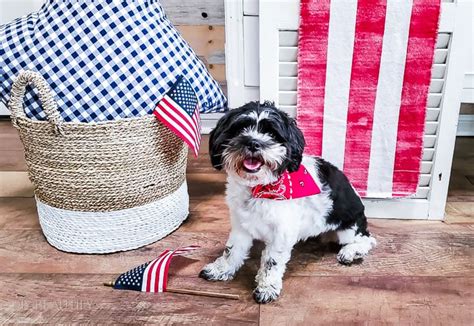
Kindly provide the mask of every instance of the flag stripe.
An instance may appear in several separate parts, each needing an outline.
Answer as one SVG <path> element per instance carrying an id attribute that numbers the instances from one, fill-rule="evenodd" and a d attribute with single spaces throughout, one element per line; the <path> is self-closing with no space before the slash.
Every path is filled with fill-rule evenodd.
<path id="1" fill-rule="evenodd" d="M 330 0 L 325 0 L 312 1 L 310 0 L 301 0 L 301 22 L 299 30 L 299 47 L 311 48 L 311 53 L 305 53 L 302 55 L 298 51 L 298 68 L 297 117 L 299 126 L 306 130 L 305 135 L 306 145 L 306 153 L 313 155 L 321 155 L 322 146 L 325 82 L 326 78 L 326 65 L 328 38 L 329 22 L 330 14 L 329 15 Z"/>
<path id="2" fill-rule="evenodd" d="M 357 9 L 357 0 L 332 0 L 330 6 L 329 33 L 327 59 L 326 82 L 324 102 L 324 109 L 322 147 L 322 156 L 336 166 L 341 169 L 343 168 L 346 130 L 346 122 L 351 75 L 352 61 L 356 15 Z"/>
<path id="3" fill-rule="evenodd" d="M 176 109 L 179 106 L 175 103 L 170 103 L 174 101 L 172 101 L 168 98 L 164 98 L 159 104 L 162 109 L 166 111 L 168 115 L 175 123 L 179 124 L 182 129 L 186 131 L 192 141 L 196 143 L 196 133 L 192 124 L 192 121 L 188 114 Z"/>
<path id="4" fill-rule="evenodd" d="M 423 138 L 418 136 L 423 134 L 424 130 L 426 110 L 420 110 L 419 107 L 426 107 L 429 86 L 431 77 L 431 73 L 440 7 L 439 0 L 414 0 L 410 27 L 406 61 L 399 120 L 395 160 L 395 167 L 393 179 L 393 196 L 401 196 L 416 192 L 421 162 Z"/>
<path id="5" fill-rule="evenodd" d="M 153 262 L 153 266 L 151 266 L 148 272 L 147 285 L 147 291 L 145 292 L 154 292 L 154 281 L 155 275 L 158 265 L 159 261 L 161 260 L 163 255 L 162 255 Z"/>
<path id="6" fill-rule="evenodd" d="M 159 281 L 158 277 L 157 276 L 160 269 L 160 265 L 163 260 L 171 253 L 168 249 L 167 252 L 163 255 L 157 260 L 153 269 L 152 270 L 151 278 L 149 284 L 150 282 L 150 291 L 148 292 L 157 292 L 157 285 Z"/>
<path id="7" fill-rule="evenodd" d="M 157 118 L 187 144 L 193 151 L 197 158 L 201 140 L 200 112 L 199 102 L 194 91 L 187 80 L 181 76 L 176 82 L 171 89 L 158 103 L 153 112 Z"/>
<path id="8" fill-rule="evenodd" d="M 201 247 L 196 245 L 192 245 L 190 246 L 177 248 L 174 252 L 174 255 L 182 255 L 197 249 Z"/>
<path id="9" fill-rule="evenodd" d="M 192 245 L 187 247 L 178 248 L 174 251 L 170 251 L 159 263 L 158 269 L 155 274 L 157 281 L 155 285 L 155 292 L 165 292 L 166 290 L 168 278 L 169 269 L 171 261 L 174 256 L 186 253 L 194 250 L 200 247 Z"/>
<path id="10" fill-rule="evenodd" d="M 145 285 L 146 292 L 150 292 L 151 288 L 151 279 L 153 274 L 153 270 L 154 270 L 159 259 L 163 256 L 169 251 L 167 250 L 162 253 L 161 253 L 159 257 L 151 262 L 149 264 L 144 272 L 144 277 L 143 284 L 144 286 Z M 142 285 L 142 290 L 143 288 L 143 286 Z"/>
<path id="11" fill-rule="evenodd" d="M 184 254 L 199 248 L 199 246 L 191 245 L 191 246 L 179 248 L 172 252 L 169 258 L 165 259 L 162 264 L 162 272 L 160 272 L 160 277 L 161 283 L 159 292 L 166 292 L 169 273 L 170 264 L 172 259 L 174 256 Z"/>
<path id="12" fill-rule="evenodd" d="M 155 116 L 176 134 L 178 135 L 182 135 L 182 139 L 187 143 L 189 147 L 193 148 L 193 142 L 194 141 L 190 140 L 190 136 L 186 133 L 184 131 L 180 126 L 174 124 L 174 122 L 168 115 L 164 113 L 162 109 L 160 107 L 160 111 L 156 110 L 154 112 Z"/>
<path id="13" fill-rule="evenodd" d="M 199 126 L 195 124 L 193 119 L 186 113 L 179 109 L 179 105 L 170 98 L 165 96 L 160 102 L 158 106 L 163 110 L 167 112 L 168 120 L 172 120 L 176 124 L 187 134 L 182 136 L 188 137 L 188 140 L 192 143 L 188 143 L 193 150 L 196 156 L 199 146 L 200 133 Z M 199 114 L 197 111 L 193 116 Z M 198 111 L 198 108 L 195 109 Z"/>
<path id="14" fill-rule="evenodd" d="M 199 120 L 198 118 L 199 114 L 194 114 L 192 118 L 195 131 L 196 137 L 196 142 L 199 147 L 201 141 L 200 128 Z"/>
<path id="15" fill-rule="evenodd" d="M 169 271 L 171 260 L 176 253 L 175 251 L 172 256 L 166 261 L 164 262 L 163 269 L 164 269 L 162 279 L 162 291 L 165 292 L 166 292 L 167 288 L 167 284 L 168 280 Z"/>
<path id="16" fill-rule="evenodd" d="M 200 118 L 199 109 L 197 109 L 196 112 L 197 113 L 193 115 L 193 120 L 196 127 L 197 139 L 198 145 L 202 144 L 201 143 L 201 132 L 200 134 L 201 126 L 201 122 Z"/>
<path id="17" fill-rule="evenodd" d="M 145 286 L 146 292 L 150 292 L 151 288 L 150 286 L 151 282 L 151 280 L 153 277 L 153 268 L 155 268 L 158 261 L 166 252 L 162 252 L 160 256 L 151 262 L 147 267 L 144 274 L 144 279 L 143 283 Z"/>
<path id="18" fill-rule="evenodd" d="M 146 292 L 162 292 L 166 291 L 170 264 L 173 257 L 177 255 L 181 255 L 192 251 L 200 247 L 192 244 L 191 246 L 181 247 L 172 251 L 168 249 L 163 252 L 155 259 L 147 263 L 143 264 L 120 275 L 114 283 L 114 289 L 135 290 Z"/>
<path id="19" fill-rule="evenodd" d="M 147 292 L 165 292 L 168 279 L 168 273 L 171 260 L 175 255 L 179 255 L 184 254 L 199 248 L 199 246 L 192 245 L 185 247 L 179 248 L 174 251 L 166 250 L 156 259 L 153 262 L 153 266 L 154 267 L 150 268 L 151 273 L 149 273 L 148 281 Z"/>
<path id="20" fill-rule="evenodd" d="M 164 274 L 166 270 L 166 264 L 168 260 L 172 258 L 173 254 L 173 251 L 171 251 L 166 255 L 165 255 L 161 261 L 159 263 L 157 271 L 155 275 L 156 280 L 154 290 L 155 288 L 155 292 L 163 292 L 163 280 Z"/>
<path id="21" fill-rule="evenodd" d="M 359 0 L 358 4 L 356 20 L 354 46 L 347 121 L 345 150 L 344 171 L 363 197 L 366 193 L 368 172 L 370 158 L 371 138 L 375 99 L 377 87 L 385 22 L 386 5 L 385 1 L 373 0 Z"/>
<path id="22" fill-rule="evenodd" d="M 200 138 L 200 133 L 198 129 L 198 125 L 195 122 L 195 120 L 182 110 L 176 110 L 177 115 L 182 119 L 183 119 L 182 122 L 189 128 L 187 128 L 190 133 L 196 141 Z M 169 108 L 173 107 L 178 109 L 179 105 L 169 97 L 164 97 L 164 102 Z M 199 114 L 199 110 L 197 108 L 194 113 L 193 116 L 194 117 Z"/>
<path id="23" fill-rule="evenodd" d="M 163 110 L 162 114 L 167 117 L 170 123 L 171 123 L 188 139 L 191 144 L 195 144 L 196 143 L 195 134 L 189 130 L 189 127 L 182 122 L 179 117 L 175 114 L 173 110 L 167 107 L 166 104 L 162 104 L 161 108 Z"/>
<path id="24" fill-rule="evenodd" d="M 194 141 L 188 133 L 187 131 L 186 131 L 173 120 L 173 113 L 169 114 L 164 112 L 163 107 L 160 107 L 159 110 L 155 110 L 154 113 L 157 118 L 163 123 L 169 127 L 175 134 L 180 135 L 183 140 L 187 143 L 189 147 L 193 149 L 194 147 Z"/>
<path id="25" fill-rule="evenodd" d="M 370 153 L 370 162 L 368 171 L 367 196 L 372 197 L 391 197 L 392 191 L 392 183 L 398 124 L 399 113 L 407 48 L 408 38 L 412 5 L 412 1 L 388 0 L 384 34 L 377 91 L 376 95 Z"/>
<path id="26" fill-rule="evenodd" d="M 190 246 L 178 248 L 179 249 L 175 250 L 175 255 L 178 255 L 186 253 L 196 249 L 200 248 L 200 246 L 194 245 L 190 245 Z"/>

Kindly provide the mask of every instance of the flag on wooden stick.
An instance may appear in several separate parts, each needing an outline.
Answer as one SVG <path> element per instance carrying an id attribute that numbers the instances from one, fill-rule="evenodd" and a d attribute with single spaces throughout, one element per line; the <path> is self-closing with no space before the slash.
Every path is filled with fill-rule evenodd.
<path id="1" fill-rule="evenodd" d="M 199 248 L 200 246 L 192 245 L 172 250 L 168 249 L 161 253 L 158 258 L 141 265 L 122 274 L 114 281 L 104 283 L 104 285 L 113 287 L 114 289 L 125 290 L 130 290 L 155 293 L 160 292 L 167 292 L 192 295 L 213 297 L 238 300 L 240 295 L 205 291 L 190 289 L 185 289 L 171 288 L 167 286 L 169 269 L 172 258 L 177 255 L 183 255 Z"/>
<path id="2" fill-rule="evenodd" d="M 192 251 L 198 248 L 198 246 L 189 246 L 171 250 L 168 249 L 161 253 L 158 258 L 137 267 L 127 272 L 120 275 L 114 283 L 113 287 L 116 289 L 141 291 L 144 292 L 166 292 L 167 288 L 168 274 L 169 269 L 172 258 L 176 255 L 182 255 Z"/>
<path id="3" fill-rule="evenodd" d="M 198 99 L 192 87 L 186 79 L 180 76 L 174 85 L 166 95 L 160 101 L 153 112 L 155 116 L 187 144 L 197 158 L 201 140 L 201 124 Z"/>

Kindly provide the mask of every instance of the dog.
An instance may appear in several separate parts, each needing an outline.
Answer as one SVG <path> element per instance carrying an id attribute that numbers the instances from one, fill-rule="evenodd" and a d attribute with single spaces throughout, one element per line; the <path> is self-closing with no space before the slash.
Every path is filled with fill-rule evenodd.
<path id="1" fill-rule="evenodd" d="M 345 175 L 337 168 L 322 158 L 303 155 L 305 144 L 304 137 L 295 120 L 269 102 L 262 103 L 252 102 L 230 111 L 218 121 L 216 128 L 211 132 L 209 142 L 210 156 L 213 167 L 219 170 L 224 169 L 227 174 L 226 201 L 230 211 L 231 231 L 222 256 L 203 268 L 199 276 L 207 280 L 218 281 L 231 280 L 247 258 L 254 239 L 265 242 L 265 248 L 262 253 L 260 267 L 256 277 L 256 287 L 253 293 L 254 299 L 259 303 L 267 303 L 278 299 L 282 289 L 282 279 L 294 245 L 299 241 L 324 234 L 335 233 L 338 243 L 342 246 L 336 258 L 342 264 L 350 264 L 365 257 L 376 244 L 375 238 L 369 234 L 363 203 Z M 309 194 L 296 198 L 297 191 Z"/>

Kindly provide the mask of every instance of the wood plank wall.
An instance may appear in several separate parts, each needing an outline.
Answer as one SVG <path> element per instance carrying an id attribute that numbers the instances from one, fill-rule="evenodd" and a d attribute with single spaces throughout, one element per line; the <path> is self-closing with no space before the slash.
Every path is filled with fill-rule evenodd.
<path id="1" fill-rule="evenodd" d="M 160 0 L 169 19 L 175 26 L 205 64 L 211 74 L 221 85 L 226 92 L 225 63 L 225 32 L 224 25 L 225 21 L 224 6 L 224 0 Z"/>

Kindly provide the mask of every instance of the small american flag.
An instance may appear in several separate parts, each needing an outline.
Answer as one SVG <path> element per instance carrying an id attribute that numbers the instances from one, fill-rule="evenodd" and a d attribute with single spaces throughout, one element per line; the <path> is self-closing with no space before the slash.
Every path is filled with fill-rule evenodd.
<path id="1" fill-rule="evenodd" d="M 127 272 L 120 275 L 114 283 L 114 288 L 124 290 L 132 290 L 144 292 L 166 292 L 168 277 L 168 272 L 172 258 L 176 255 L 183 255 L 200 247 L 192 245 L 186 247 L 182 247 L 175 250 L 166 250 L 156 259 L 139 266 Z"/>
<path id="2" fill-rule="evenodd" d="M 180 76 L 174 85 L 166 95 L 160 101 L 153 112 L 155 116 L 187 144 L 197 157 L 201 141 L 201 123 L 199 111 L 200 109 L 196 95 L 188 81 L 184 77 Z"/>

